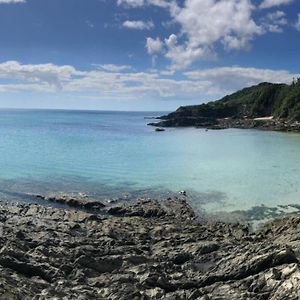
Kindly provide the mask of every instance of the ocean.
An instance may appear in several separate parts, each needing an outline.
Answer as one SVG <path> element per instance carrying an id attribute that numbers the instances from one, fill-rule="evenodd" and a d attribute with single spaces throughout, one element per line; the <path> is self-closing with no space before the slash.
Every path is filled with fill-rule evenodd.
<path id="1" fill-rule="evenodd" d="M 146 125 L 152 121 L 144 117 L 161 116 L 162 112 L 126 112 L 47 110 L 8 110 L 2 109 L 0 115 L 0 198 L 9 201 L 34 201 L 28 194 L 48 194 L 53 192 L 72 193 L 85 193 L 105 201 L 112 199 L 131 199 L 137 197 L 148 197 L 157 198 L 178 195 L 179 191 L 185 190 L 188 198 L 195 208 L 205 212 L 226 214 L 239 211 L 247 212 L 249 218 L 253 218 L 254 210 L 261 218 L 269 216 L 268 212 L 297 211 L 300 205 L 300 134 L 237 129 L 219 130 L 208 130 L 189 128 L 170 128 L 163 132 L 155 132 L 154 128 Z"/>

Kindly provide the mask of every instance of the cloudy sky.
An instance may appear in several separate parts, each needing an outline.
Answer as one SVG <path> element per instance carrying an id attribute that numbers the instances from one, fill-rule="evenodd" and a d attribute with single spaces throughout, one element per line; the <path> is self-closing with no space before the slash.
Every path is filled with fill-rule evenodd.
<path id="1" fill-rule="evenodd" d="M 181 105 L 200 103 L 221 97 L 240 88 L 256 84 L 262 81 L 290 83 L 294 77 L 300 77 L 300 0 L 0 0 L 0 107 L 37 108 L 101 109 L 110 110 L 171 110 Z"/>

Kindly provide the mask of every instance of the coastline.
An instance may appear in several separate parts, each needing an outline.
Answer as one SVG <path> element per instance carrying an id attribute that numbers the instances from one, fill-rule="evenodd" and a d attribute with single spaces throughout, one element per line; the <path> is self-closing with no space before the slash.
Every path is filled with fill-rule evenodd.
<path id="1" fill-rule="evenodd" d="M 236 299 L 285 299 L 286 295 L 296 297 L 299 293 L 300 268 L 298 262 L 300 255 L 300 242 L 298 238 L 300 230 L 300 216 L 296 215 L 278 219 L 266 224 L 259 230 L 254 232 L 246 225 L 199 220 L 185 199 L 167 199 L 162 202 L 151 200 L 141 200 L 134 203 L 105 206 L 86 199 L 50 199 L 40 196 L 41 201 L 53 201 L 73 207 L 73 209 L 47 207 L 34 204 L 1 204 L 1 239 L 2 245 L 0 258 L 1 278 L 0 299 L 49 299 L 55 298 L 74 299 Z"/>
<path id="2" fill-rule="evenodd" d="M 210 130 L 221 130 L 233 128 L 240 129 L 255 129 L 272 131 L 287 132 L 291 132 L 300 133 L 300 122 L 292 122 L 282 119 L 270 119 L 269 117 L 261 118 L 228 118 L 216 119 L 185 117 L 171 118 L 165 117 L 161 117 L 159 122 L 148 123 L 149 126 L 160 127 L 164 128 L 171 127 L 189 127 L 202 128 Z"/>
<path id="3" fill-rule="evenodd" d="M 188 126 L 212 129 L 241 128 L 246 129 L 253 128 L 280 131 L 300 131 L 300 111 L 299 109 L 300 79 L 294 80 L 291 85 L 283 84 L 276 84 L 265 82 L 239 90 L 218 100 L 196 105 L 181 106 L 176 110 L 159 118 L 163 120 L 157 123 L 150 123 L 150 125 L 165 127 L 186 127 Z"/>

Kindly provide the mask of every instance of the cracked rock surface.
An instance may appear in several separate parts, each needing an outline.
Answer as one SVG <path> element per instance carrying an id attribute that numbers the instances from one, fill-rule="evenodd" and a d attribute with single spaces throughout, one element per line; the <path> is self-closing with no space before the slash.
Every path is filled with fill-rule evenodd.
<path id="1" fill-rule="evenodd" d="M 49 207 L 31 204 L 8 205 L 3 203 L 0 207 L 0 223 L 1 227 L 0 248 L 0 299 L 122 299 L 126 300 L 137 299 L 197 299 L 201 300 L 220 299 L 300 299 L 300 270 L 298 261 L 300 257 L 300 216 L 294 216 L 272 221 L 253 234 L 246 225 L 234 224 L 199 222 L 185 200 L 175 199 L 161 203 L 154 201 L 140 201 L 134 204 L 117 206 L 106 208 L 99 204 L 100 213 Z"/>

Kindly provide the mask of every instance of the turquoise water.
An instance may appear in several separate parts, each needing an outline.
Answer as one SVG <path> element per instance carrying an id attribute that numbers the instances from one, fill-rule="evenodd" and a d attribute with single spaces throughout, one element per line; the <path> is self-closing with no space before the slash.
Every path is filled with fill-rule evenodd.
<path id="1" fill-rule="evenodd" d="M 155 116 L 161 113 L 64 111 L 0 110 L 0 194 L 17 197 L 17 193 L 43 193 L 51 191 L 74 192 L 83 192 L 105 198 L 129 195 L 151 195 L 175 193 L 185 189 L 195 205 L 211 212 L 222 211 L 246 210 L 256 205 L 276 206 L 282 204 L 300 204 L 300 135 L 293 134 L 234 129 L 219 131 L 207 131 L 199 129 L 168 129 L 164 132 L 155 132 L 153 128 L 145 125 L 152 120 L 143 119 L 147 116 Z"/>

